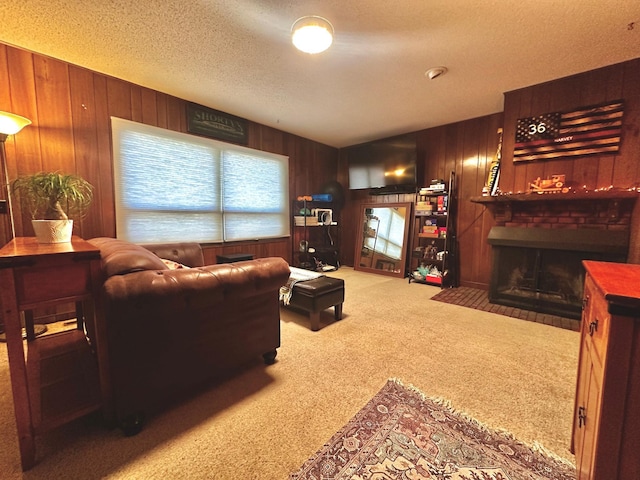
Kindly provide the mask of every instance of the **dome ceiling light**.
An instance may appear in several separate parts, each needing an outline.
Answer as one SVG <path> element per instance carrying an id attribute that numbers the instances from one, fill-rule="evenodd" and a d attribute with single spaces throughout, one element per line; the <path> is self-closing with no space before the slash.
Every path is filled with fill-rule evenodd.
<path id="1" fill-rule="evenodd" d="M 311 54 L 321 53 L 329 48 L 333 41 L 334 30 L 330 22 L 324 18 L 317 16 L 305 16 L 295 21 L 292 27 L 292 42 L 297 49 L 303 52 Z"/>

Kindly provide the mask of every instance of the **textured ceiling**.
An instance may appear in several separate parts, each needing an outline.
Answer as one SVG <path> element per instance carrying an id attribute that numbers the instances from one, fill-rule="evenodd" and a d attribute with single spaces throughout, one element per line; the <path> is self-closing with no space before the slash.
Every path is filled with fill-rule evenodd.
<path id="1" fill-rule="evenodd" d="M 0 2 L 0 41 L 66 61 L 336 147 L 341 147 L 502 111 L 504 92 L 627 60 L 640 57 L 640 10 L 636 1 L 626 0 L 500 0 L 310 0 L 292 1 L 270 0 L 117 0 L 26 0 Z M 313 56 L 296 51 L 290 43 L 290 27 L 297 18 L 311 14 L 327 17 L 337 32 L 330 50 Z M 443 65 L 449 73 L 432 81 L 424 76 L 427 69 Z"/>

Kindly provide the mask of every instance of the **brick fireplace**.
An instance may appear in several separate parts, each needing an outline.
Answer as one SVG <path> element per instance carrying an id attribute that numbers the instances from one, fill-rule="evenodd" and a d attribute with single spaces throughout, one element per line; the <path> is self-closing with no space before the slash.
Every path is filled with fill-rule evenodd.
<path id="1" fill-rule="evenodd" d="M 605 192 L 557 194 L 519 194 L 498 196 L 475 201 L 487 204 L 492 210 L 496 224 L 490 231 L 487 241 L 492 247 L 493 259 L 489 292 L 489 299 L 492 303 L 579 319 L 581 314 L 581 303 L 584 273 L 581 262 L 586 259 L 603 261 L 626 262 L 628 254 L 630 228 L 633 209 L 638 194 L 634 192 Z"/>

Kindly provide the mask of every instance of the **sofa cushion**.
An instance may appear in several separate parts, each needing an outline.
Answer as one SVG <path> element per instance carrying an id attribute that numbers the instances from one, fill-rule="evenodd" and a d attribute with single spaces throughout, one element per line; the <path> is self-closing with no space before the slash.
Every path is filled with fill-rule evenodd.
<path id="1" fill-rule="evenodd" d="M 179 242 L 175 243 L 167 243 L 145 244 L 142 246 L 162 259 L 170 260 L 190 267 L 198 267 L 204 265 L 204 258 L 202 249 L 199 243 L 195 242 Z"/>
<path id="2" fill-rule="evenodd" d="M 107 278 L 116 275 L 122 275 L 137 271 L 150 270 L 169 270 L 159 257 L 143 247 L 132 243 L 112 238 L 104 237 L 97 237 L 88 241 L 100 249 L 102 261 L 102 268 Z"/>
<path id="3" fill-rule="evenodd" d="M 178 262 L 172 260 L 161 258 L 162 262 L 170 269 L 172 270 L 177 269 L 187 269 L 192 268 L 188 266 Z"/>

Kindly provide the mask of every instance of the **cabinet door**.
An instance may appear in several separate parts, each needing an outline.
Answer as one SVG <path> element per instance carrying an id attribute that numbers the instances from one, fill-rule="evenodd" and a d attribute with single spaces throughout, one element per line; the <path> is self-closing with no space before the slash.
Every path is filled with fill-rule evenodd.
<path id="1" fill-rule="evenodd" d="M 578 397 L 577 408 L 574 420 L 574 440 L 576 464 L 579 475 L 578 480 L 591 479 L 595 449 L 597 430 L 597 426 L 599 419 L 600 404 L 602 384 L 602 372 L 598 367 L 598 363 L 593 362 L 592 352 L 584 341 L 581 347 L 587 350 L 583 351 L 582 360 L 579 370 L 580 379 L 577 393 Z"/>
<path id="2" fill-rule="evenodd" d="M 577 394 L 576 410 L 574 421 L 574 442 L 578 479 L 592 479 L 594 474 L 594 467 L 601 414 L 605 359 L 610 324 L 606 301 L 599 292 L 590 276 L 586 276 L 585 283 L 581 336 L 581 348 Z"/>

